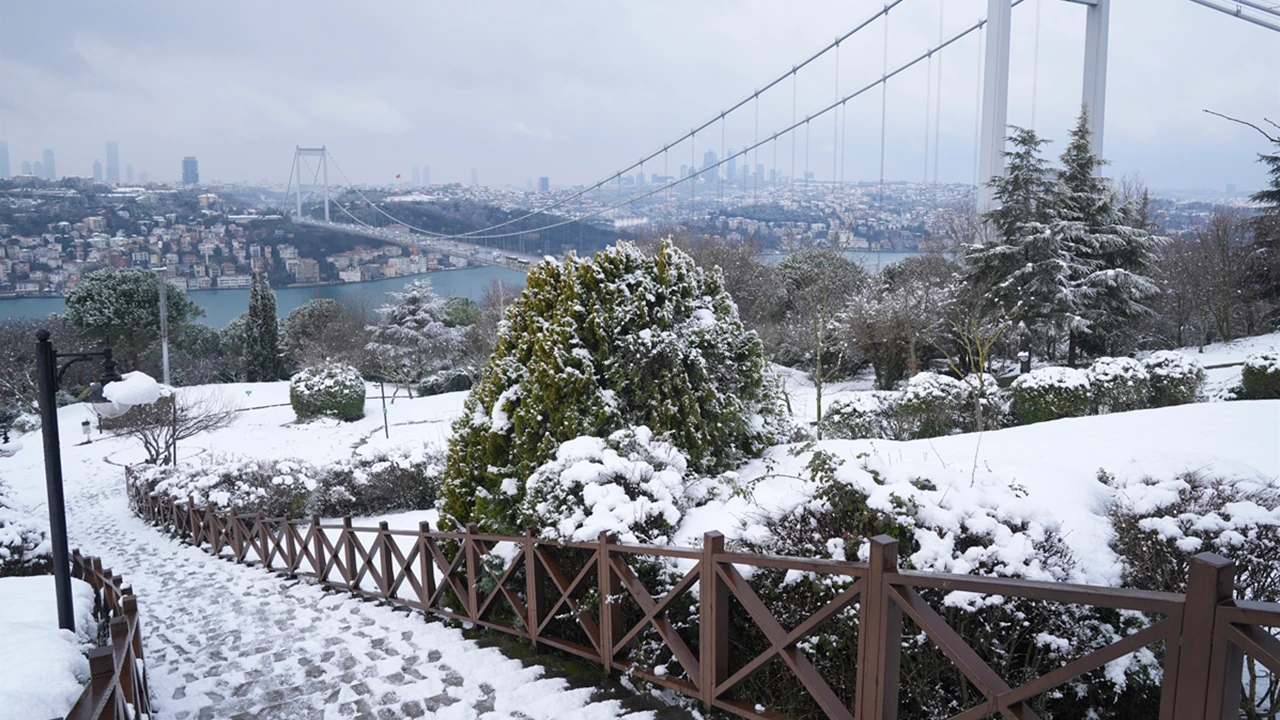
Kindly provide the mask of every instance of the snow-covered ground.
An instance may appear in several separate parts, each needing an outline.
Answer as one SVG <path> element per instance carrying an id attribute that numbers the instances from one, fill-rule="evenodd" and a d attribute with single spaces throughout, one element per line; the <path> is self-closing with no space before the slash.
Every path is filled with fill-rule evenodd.
<path id="1" fill-rule="evenodd" d="M 198 550 L 172 542 L 128 513 L 123 492 L 123 465 L 141 460 L 141 450 L 130 439 L 95 437 L 93 444 L 80 445 L 80 421 L 90 416 L 84 405 L 60 410 L 72 546 L 97 555 L 128 579 L 140 596 L 157 708 L 168 717 L 195 718 L 208 707 L 217 717 L 248 711 L 265 716 L 323 716 L 324 711 L 365 707 L 404 713 L 430 710 L 440 717 L 615 717 L 625 712 L 615 703 L 591 703 L 589 691 L 567 691 L 565 684 L 468 642 L 453 630 L 214 559 Z M 1051 422 L 991 432 L 905 442 L 873 440 L 827 441 L 815 445 L 842 460 L 841 477 L 877 472 L 885 493 L 910 491 L 912 478 L 926 478 L 933 484 L 938 518 L 955 520 L 998 512 L 1057 526 L 1078 560 L 1078 581 L 1117 583 L 1117 559 L 1108 546 L 1107 505 L 1125 483 L 1108 486 L 1096 481 L 1100 469 L 1123 480 L 1147 475 L 1164 480 L 1191 469 L 1272 484 L 1280 483 L 1280 400 L 1201 404 Z M 179 393 L 216 394 L 240 410 L 232 427 L 187 441 L 179 450 L 180 459 L 219 456 L 271 459 L 299 458 L 319 465 L 401 445 L 444 449 L 452 420 L 460 414 L 466 393 L 396 400 L 386 406 L 390 438 L 385 438 L 377 385 L 370 385 L 366 419 L 351 424 L 322 420 L 298 426 L 288 402 L 287 382 L 183 388 Z M 674 541 L 696 545 L 706 530 L 718 529 L 732 538 L 760 536 L 766 520 L 806 500 L 811 489 L 803 478 L 810 451 L 782 445 L 740 470 L 740 492 L 685 513 Z M 0 474 L 36 518 L 45 517 L 41 442 L 32 434 L 13 457 L 0 459 Z M 1204 365 L 1240 361 L 1249 353 L 1280 344 L 1280 334 L 1188 352 Z M 814 421 L 814 388 L 802 374 L 786 371 L 785 382 L 796 420 Z M 421 520 L 437 520 L 435 510 L 424 509 L 360 520 L 363 526 L 384 518 L 395 528 L 414 529 Z M 870 388 L 865 380 L 827 385 L 823 403 Z M 926 547 L 917 564 L 937 567 L 947 548 L 943 539 Z"/>
<path id="2" fill-rule="evenodd" d="M 136 460 L 139 452 L 126 439 L 100 438 L 80 446 L 80 421 L 90 416 L 85 406 L 69 406 L 59 411 L 71 546 L 99 556 L 130 583 L 139 597 L 150 682 L 159 716 L 182 720 L 208 717 L 321 718 L 366 714 L 370 716 L 458 718 L 649 718 L 651 712 L 629 713 L 615 700 L 593 701 L 594 688 L 571 689 L 565 682 L 464 638 L 459 631 L 300 582 L 286 583 L 274 575 L 214 558 L 202 551 L 174 541 L 130 514 L 124 492 L 122 462 Z M 320 461 L 348 456 L 371 435 L 383 438 L 379 404 L 369 404 L 370 418 L 343 426 L 321 422 L 299 427 L 284 427 L 294 418 L 288 407 L 248 410 L 240 415 L 234 427 L 193 441 L 187 450 L 269 457 L 303 457 Z M 13 652 L 9 625 L 0 625 L 0 678 L 33 697 L 17 696 L 40 720 L 63 715 L 79 693 L 88 664 L 66 684 L 71 661 L 53 623 L 30 641 L 41 649 L 26 656 Z M 431 443 L 443 437 L 442 420 L 459 412 L 461 394 L 414 401 L 398 400 L 389 413 L 393 439 Z M 42 448 L 38 436 L 28 436 L 15 456 L 0 459 L 0 472 L 12 486 L 13 496 L 39 517 L 44 516 Z M 232 387 L 230 397 L 243 396 L 246 408 L 287 400 L 287 383 Z M 397 519 L 414 528 L 422 512 Z M 188 388 L 182 392 L 225 391 L 221 388 Z M 6 720 L 11 698 L 0 694 Z M 56 688 L 42 679 L 62 678 Z"/>
<path id="3" fill-rule="evenodd" d="M 0 707 L 6 720 L 47 720 L 64 715 L 82 692 L 89 676 L 89 667 L 86 655 L 97 635 L 97 624 L 93 617 L 93 590 L 86 582 L 73 580 L 73 602 L 77 629 L 75 633 L 59 630 L 53 576 L 0 578 L 0 651 L 5 659 L 0 661 Z"/>
<path id="4" fill-rule="evenodd" d="M 1230 389 L 1240 383 L 1243 368 L 1239 364 L 1244 362 L 1249 355 L 1267 350 L 1280 348 L 1280 332 L 1271 334 L 1248 337 L 1225 343 L 1216 343 L 1207 345 L 1202 349 L 1198 347 L 1179 348 L 1179 351 L 1207 367 L 1222 365 L 1234 365 L 1230 367 L 1219 367 L 1206 370 L 1207 378 L 1205 393 L 1210 398 L 1220 398 Z"/>

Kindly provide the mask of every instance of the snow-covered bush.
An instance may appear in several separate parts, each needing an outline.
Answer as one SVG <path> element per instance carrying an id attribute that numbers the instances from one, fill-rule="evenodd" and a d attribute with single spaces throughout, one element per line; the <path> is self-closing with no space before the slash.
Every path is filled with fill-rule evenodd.
<path id="1" fill-rule="evenodd" d="M 1247 357 L 1243 370 L 1241 392 L 1237 395 L 1242 399 L 1280 399 L 1280 348 L 1273 348 L 1268 350 L 1252 354 Z"/>
<path id="2" fill-rule="evenodd" d="M 1148 372 L 1141 362 L 1128 357 L 1103 357 L 1095 361 L 1086 372 L 1089 379 L 1093 412 L 1100 414 L 1137 410 L 1147 407 L 1150 381 Z"/>
<path id="3" fill-rule="evenodd" d="M 667 240 L 651 255 L 622 240 L 588 260 L 571 255 L 562 263 L 546 259 L 531 270 L 521 296 L 508 308 L 493 352 L 453 429 L 444 486 L 444 521 L 455 523 L 479 522 L 488 530 L 519 530 L 517 513 L 526 477 L 554 457 L 561 444 L 582 436 L 606 437 L 623 428 L 644 426 L 684 453 L 691 471 L 707 474 L 728 470 L 768 447 L 784 428 L 780 395 L 757 336 L 744 327 L 717 271 L 705 271 Z"/>
<path id="4" fill-rule="evenodd" d="M 1183 354 L 1175 351 L 1157 351 L 1144 359 L 1143 364 L 1149 376 L 1149 406 L 1154 407 L 1163 407 L 1197 402 L 1206 379 L 1206 373 L 1199 363 Z"/>
<path id="5" fill-rule="evenodd" d="M 907 383 L 893 414 L 898 424 L 898 435 L 903 439 L 928 438 L 949 435 L 962 425 L 961 418 L 970 399 L 970 389 L 963 382 L 941 374 L 924 372 L 916 374 Z"/>
<path id="6" fill-rule="evenodd" d="M 1078 417 L 1088 414 L 1090 407 L 1090 384 L 1088 375 L 1083 371 L 1062 367 L 1043 367 L 1019 376 L 1011 385 L 1011 413 L 1014 422 L 1019 425 L 1071 417 Z"/>
<path id="7" fill-rule="evenodd" d="M 1008 424 L 1010 397 L 1008 392 L 1000 386 L 995 376 L 988 373 L 972 373 L 962 378 L 966 393 L 965 402 L 959 417 L 960 431 L 970 432 L 979 430 L 978 411 L 981 410 L 981 429 L 985 431 L 998 429 Z"/>
<path id="8" fill-rule="evenodd" d="M 134 496 L 144 497 L 154 493 L 181 501 L 192 499 L 197 507 L 211 504 L 223 508 L 233 508 L 244 515 L 262 511 L 266 517 L 294 516 L 301 517 L 307 514 L 309 497 L 318 486 L 316 469 L 298 460 L 269 460 L 206 456 L 199 464 L 175 468 L 171 466 L 133 466 L 128 473 Z"/>
<path id="9" fill-rule="evenodd" d="M 293 376 L 290 385 L 290 401 L 299 421 L 304 421 L 321 416 L 332 416 L 344 421 L 355 421 L 364 417 L 365 385 L 360 373 L 357 369 L 349 365 L 338 363 L 325 363 L 318 366 L 302 370 Z"/>
<path id="10" fill-rule="evenodd" d="M 745 544 L 750 551 L 854 561 L 868 559 L 870 537 L 884 533 L 898 540 L 902 566 L 918 570 L 1066 582 L 1077 581 L 1076 560 L 1059 534 L 1057 522 L 995 476 L 939 478 L 938 483 L 875 458 L 856 464 L 819 449 L 810 453 L 804 473 L 811 498 L 747 531 Z M 1133 622 L 1112 612 L 1035 600 L 921 589 L 920 593 L 1010 685 L 1030 681 L 1089 651 L 1120 639 L 1133 630 Z M 1032 708 L 1043 717 L 1141 717 L 1160 688 L 1150 668 L 1156 665 L 1154 655 L 1142 650 L 1124 663 L 1089 673 L 1061 691 L 1040 696 Z M 952 716 L 972 706 L 964 681 L 923 632 L 903 633 L 902 666 L 913 670 L 901 677 L 900 717 L 921 720 Z M 751 586 L 785 627 L 796 626 L 849 587 L 853 578 L 760 568 L 750 576 Z M 838 614 L 805 640 L 811 660 L 842 700 L 851 697 L 854 676 L 847 664 L 857 648 L 858 618 L 854 611 Z M 794 717 L 812 717 L 804 691 L 787 679 L 758 676 L 740 685 L 739 698 L 768 704 L 770 710 Z M 744 630 L 740 635 L 745 657 L 767 649 L 768 640 Z"/>
<path id="11" fill-rule="evenodd" d="M 892 439 L 896 427 L 891 420 L 891 415 L 899 400 L 901 393 L 893 391 L 868 391 L 854 393 L 833 401 L 823 412 L 822 427 L 823 437 L 831 439 L 852 439 L 875 438 Z"/>
<path id="12" fill-rule="evenodd" d="M 8 497 L 8 487 L 0 481 L 0 577 L 51 573 L 50 555 L 51 550 L 46 533 L 36 519 L 18 509 Z"/>
<path id="13" fill-rule="evenodd" d="M 436 504 L 444 467 L 443 456 L 420 447 L 400 446 L 385 452 L 369 452 L 352 459 L 317 469 L 319 483 L 309 502 L 310 511 L 324 516 L 365 515 L 388 511 L 432 508 Z"/>
<path id="14" fill-rule="evenodd" d="M 1119 487 L 1110 514 L 1113 537 L 1111 545 L 1122 562 L 1123 581 L 1127 586 L 1156 591 L 1185 592 L 1190 558 L 1201 552 L 1212 552 L 1235 561 L 1235 597 L 1251 600 L 1273 602 L 1280 600 L 1280 491 L 1266 478 L 1219 477 L 1207 472 L 1187 472 L 1170 479 L 1145 478 L 1122 482 L 1103 473 L 1099 479 Z M 1280 679 L 1250 657 L 1245 662 L 1244 704 L 1262 711 L 1249 717 L 1274 718 L 1280 707 Z"/>
<path id="15" fill-rule="evenodd" d="M 538 468 L 528 479 L 518 513 L 521 523 L 545 537 L 578 541 L 596 540 L 600 532 L 609 532 L 625 543 L 667 544 L 671 530 L 676 527 L 690 503 L 702 500 L 708 488 L 689 473 L 687 459 L 675 446 L 654 438 L 649 428 L 641 427 L 619 430 L 605 439 L 586 436 L 561 444 L 554 459 Z M 517 487 L 513 480 L 501 490 L 513 494 Z"/>

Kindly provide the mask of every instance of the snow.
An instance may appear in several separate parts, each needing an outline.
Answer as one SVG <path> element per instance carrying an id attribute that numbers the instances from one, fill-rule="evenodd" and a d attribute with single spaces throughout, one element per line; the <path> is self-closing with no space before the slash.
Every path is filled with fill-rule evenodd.
<path id="1" fill-rule="evenodd" d="M 0 578 L 0 636 L 6 661 L 0 663 L 0 708 L 4 709 L 6 720 L 43 720 L 64 716 L 80 695 L 89 675 L 87 653 L 97 632 L 97 624 L 93 617 L 93 590 L 88 584 L 78 580 L 72 580 L 73 603 L 77 627 L 76 633 L 58 629 L 53 576 Z"/>
<path id="2" fill-rule="evenodd" d="M 161 386 L 147 374 L 140 371 L 134 371 L 123 375 L 121 380 L 105 384 L 102 389 L 103 396 L 118 408 L 125 409 L 132 406 L 149 404 L 157 401 L 161 395 Z"/>
<path id="3" fill-rule="evenodd" d="M 1243 369 L 1241 365 L 1252 355 L 1263 352 L 1280 350 L 1280 332 L 1242 338 L 1230 342 L 1209 344 L 1201 348 L 1194 346 L 1181 348 L 1176 351 L 1194 359 L 1206 368 L 1207 380 L 1204 394 L 1211 399 L 1226 399 L 1232 388 L 1239 385 Z M 1230 367 L 1212 367 L 1224 364 L 1236 364 Z"/>

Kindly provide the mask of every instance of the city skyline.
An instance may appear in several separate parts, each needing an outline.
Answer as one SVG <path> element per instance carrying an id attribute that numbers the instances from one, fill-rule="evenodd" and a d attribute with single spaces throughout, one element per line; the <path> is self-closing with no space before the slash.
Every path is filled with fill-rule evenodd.
<path id="1" fill-rule="evenodd" d="M 499 13 L 467 7 L 383 6 L 376 11 L 339 4 L 299 21 L 304 32 L 281 35 L 270 29 L 294 21 L 286 8 L 255 8 L 262 20 L 226 45 L 227 23 L 176 5 L 146 15 L 75 2 L 76 12 L 62 13 L 36 5 L 15 7 L 12 26 L 30 29 L 0 42 L 0 137 L 9 141 L 11 159 L 37 159 L 41 149 L 55 148 L 63 174 L 87 175 L 106 142 L 122 142 L 135 166 L 149 168 L 158 180 L 178 181 L 180 157 L 209 157 L 205 181 L 286 181 L 289 150 L 297 144 L 326 144 L 352 182 L 386 184 L 409 177 L 416 158 L 431 158 L 436 182 L 467 182 L 473 167 L 489 184 L 523 186 L 529 177 L 553 176 L 562 186 L 596 181 L 713 115 L 878 9 L 875 3 L 816 2 L 803 15 L 766 2 L 743 2 L 727 15 L 720 8 L 658 0 L 653 3 L 585 8 L 558 1 L 535 10 L 508 2 Z M 1249 129 L 1203 114 L 1205 108 L 1256 121 L 1280 104 L 1280 35 L 1188 3 L 1135 0 L 1112 7 L 1107 156 L 1112 177 L 1138 172 L 1155 188 L 1258 188 L 1263 173 L 1253 160 L 1264 144 Z M 1009 122 L 1033 126 L 1055 141 L 1046 151 L 1055 156 L 1079 108 L 1084 9 L 1067 2 L 1033 0 L 1015 10 Z M 945 56 L 939 180 L 971 183 L 977 45 L 967 37 Z M 922 68 L 889 87 L 886 177 L 893 180 L 919 180 L 923 167 L 926 76 Z M 849 109 L 846 154 L 851 179 L 871 180 L 879 168 L 879 93 L 871 93 Z M 906 3 L 892 13 L 891 65 L 938 42 L 936 3 Z M 882 70 L 878 32 L 852 40 L 842 54 L 840 86 L 846 91 Z M 831 174 L 832 125 L 824 119 L 815 122 L 813 161 L 817 180 Z M 799 82 L 799 116 L 830 101 L 836 88 L 833 79 Z M 981 0 L 947 0 L 944 22 L 948 34 L 984 14 Z M 364 61 L 352 63 L 319 53 L 313 70 L 276 60 L 309 53 L 314 45 L 344 47 Z M 786 124 L 791 116 L 790 91 L 760 113 L 761 130 Z M 762 156 L 747 161 L 790 176 L 788 142 L 776 166 Z M 581 41 L 550 48 L 536 39 L 567 30 Z M 718 133 L 707 132 L 694 155 L 725 150 Z M 730 127 L 727 147 L 742 147 L 752 138 L 749 127 Z M 613 49 L 631 44 L 648 50 L 639 58 L 621 58 Z M 191 99 L 187 82 L 194 70 L 207 86 Z M 283 75 L 268 82 L 255 67 L 279 66 Z M 587 26 L 610 29 L 608 33 L 572 33 Z M 92 115 L 76 109 L 83 100 L 94 103 Z M 53 38 L 50 48 L 34 44 L 37 38 Z M 689 163 L 688 149 L 670 164 Z M 418 52 L 423 39 L 434 52 Z"/>

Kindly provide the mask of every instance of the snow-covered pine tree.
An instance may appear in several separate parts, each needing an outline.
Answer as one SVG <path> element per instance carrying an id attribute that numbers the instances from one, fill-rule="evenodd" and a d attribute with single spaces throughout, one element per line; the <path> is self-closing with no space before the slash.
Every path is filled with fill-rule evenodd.
<path id="1" fill-rule="evenodd" d="M 282 364 L 280 358 L 278 324 L 275 295 L 263 273 L 254 272 L 252 280 L 249 308 L 245 327 L 244 354 L 246 376 L 249 382 L 265 382 L 279 380 L 282 376 Z"/>
<path id="2" fill-rule="evenodd" d="M 1047 142 L 1032 130 L 1014 127 L 1008 139 L 1013 148 L 1005 153 L 1007 173 L 990 181 L 999 206 L 984 215 L 996 232 L 964 248 L 965 280 L 975 297 L 970 300 L 976 305 L 992 305 L 1006 320 L 1023 323 L 1042 340 L 1046 354 L 1050 354 L 1059 334 L 1083 325 L 1076 289 L 1071 278 L 1085 275 L 1071 237 L 1052 230 L 1060 218 L 1059 194 L 1052 174 L 1039 150 Z"/>
<path id="3" fill-rule="evenodd" d="M 1275 132 L 1262 134 L 1276 147 L 1272 154 L 1259 153 L 1259 161 L 1266 166 L 1269 177 L 1268 186 L 1253 195 L 1252 200 L 1261 205 L 1261 211 L 1255 221 L 1255 236 L 1250 261 L 1250 273 L 1256 296 L 1261 300 L 1270 304 L 1271 319 L 1275 327 L 1280 328 L 1280 125 Z"/>
<path id="4" fill-rule="evenodd" d="M 1118 200 L 1108 180 L 1099 174 L 1105 162 L 1092 151 L 1087 108 L 1084 108 L 1070 134 L 1070 140 L 1061 157 L 1062 167 L 1058 172 L 1054 201 L 1058 208 L 1058 216 L 1051 224 L 1051 232 L 1060 247 L 1075 256 L 1069 277 L 1080 319 L 1069 326 L 1068 364 L 1075 363 L 1078 343 L 1082 340 L 1096 353 L 1115 354 L 1123 349 L 1124 337 L 1137 319 L 1152 312 L 1146 303 L 1159 290 L 1148 276 L 1151 260 L 1160 239 L 1138 225 Z"/>
<path id="5" fill-rule="evenodd" d="M 154 272 L 139 268 L 120 269 L 106 268 L 90 273 L 68 293 L 66 300 L 66 319 L 95 340 L 108 339 L 112 344 L 117 358 L 125 361 L 125 368 L 136 368 L 145 349 L 159 339 L 160 322 L 159 303 L 160 280 Z M 179 288 L 170 285 L 167 289 L 167 315 L 171 337 L 176 336 L 187 322 L 204 315 L 204 311 Z"/>
<path id="6" fill-rule="evenodd" d="M 531 269 L 524 292 L 508 309 L 493 353 L 453 429 L 443 488 L 445 518 L 456 523 L 478 522 L 494 530 L 519 530 L 516 513 L 527 477 L 539 466 L 555 457 L 561 443 L 586 435 L 603 438 L 625 428 L 643 426 L 687 455 L 692 472 L 713 472 L 728 469 L 771 444 L 781 431 L 782 406 L 758 337 L 744 327 L 717 271 L 704 271 L 667 239 L 651 257 L 624 240 L 586 260 L 570 255 L 563 263 L 547 260 Z"/>
<path id="7" fill-rule="evenodd" d="M 420 279 L 407 284 L 402 292 L 391 293 L 393 300 L 379 309 L 380 322 L 368 328 L 372 338 L 366 347 L 382 376 L 405 388 L 411 398 L 413 387 L 420 384 L 434 373 L 451 368 L 458 356 L 464 332 L 463 328 L 448 326 L 448 302 L 433 292 L 429 279 Z"/>

